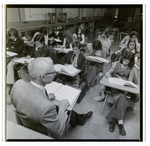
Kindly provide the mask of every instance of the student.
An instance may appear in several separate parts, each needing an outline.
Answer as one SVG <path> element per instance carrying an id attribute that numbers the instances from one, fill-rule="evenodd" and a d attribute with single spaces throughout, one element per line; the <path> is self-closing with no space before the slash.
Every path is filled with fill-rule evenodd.
<path id="1" fill-rule="evenodd" d="M 98 73 L 103 71 L 103 64 L 104 64 L 103 62 L 99 63 L 93 62 L 94 61 L 89 61 L 89 64 L 87 69 L 87 73 L 86 77 L 87 83 L 89 87 L 94 86 L 96 78 L 96 77 L 98 74 Z M 102 49 L 102 45 L 100 41 L 101 40 L 94 40 L 93 45 L 93 49 L 92 56 L 98 56 L 103 58 L 106 59 L 107 55 L 106 51 L 103 47 Z"/>
<path id="2" fill-rule="evenodd" d="M 48 35 L 47 28 L 45 27 L 41 27 L 39 31 L 35 33 L 31 41 L 34 42 L 34 37 L 35 39 L 36 35 L 40 34 L 44 35 L 45 40 L 45 44 L 48 45 Z"/>
<path id="3" fill-rule="evenodd" d="M 138 33 L 136 31 L 132 31 L 131 33 L 123 38 L 119 45 L 120 48 L 127 48 L 128 41 L 131 39 L 134 41 L 135 39 L 136 43 L 136 48 L 137 52 L 140 52 L 140 43 L 138 43 Z"/>
<path id="4" fill-rule="evenodd" d="M 36 131 L 46 134 L 48 133 L 48 135 L 56 139 L 60 139 L 63 134 L 65 130 L 66 124 L 66 120 L 67 122 L 69 112 L 67 112 L 67 108 L 69 104 L 67 100 L 63 100 L 56 106 L 47 95 L 44 86 L 52 82 L 54 78 L 55 74 L 54 68 L 53 66 L 53 62 L 50 58 L 44 57 L 39 57 L 30 62 L 28 66 L 29 73 L 31 77 L 31 82 L 26 82 L 21 79 L 16 82 L 11 92 L 11 99 L 13 104 L 16 109 L 16 114 L 17 120 L 21 125 Z M 88 119 L 92 116 L 93 112 L 91 111 L 86 114 L 79 114 L 76 112 L 72 110 L 71 115 L 69 122 L 71 126 L 71 127 L 75 127 L 79 124 L 81 126 L 85 124 L 87 119 Z M 51 97 L 55 97 L 54 95 Z"/>
<path id="5" fill-rule="evenodd" d="M 133 39 L 129 39 L 129 41 L 127 43 L 127 48 L 122 48 L 116 52 L 112 54 L 111 59 L 113 62 L 116 61 L 118 61 L 121 55 L 121 53 L 122 55 L 124 51 L 127 50 L 133 52 L 135 55 L 135 65 L 133 65 L 137 68 L 138 68 L 136 64 L 138 59 L 139 53 L 137 50 L 136 44 L 137 44 L 135 40 Z"/>
<path id="6" fill-rule="evenodd" d="M 82 32 L 81 27 L 77 27 L 75 30 L 75 33 L 72 35 L 79 41 L 80 41 L 81 44 L 84 44 L 85 40 L 85 36 Z"/>
<path id="7" fill-rule="evenodd" d="M 106 118 L 110 123 L 109 131 L 112 132 L 115 130 L 115 125 L 117 121 L 119 126 L 119 131 L 122 136 L 126 135 L 126 131 L 125 131 L 123 123 L 124 117 L 126 110 L 126 108 L 130 106 L 133 110 L 136 110 L 135 103 L 139 101 L 139 95 L 134 94 L 123 91 L 117 89 L 111 88 L 111 92 L 114 100 L 113 105 L 106 117 Z M 111 68 L 106 74 L 107 79 L 108 78 L 111 77 L 122 78 L 122 79 L 131 81 L 135 83 L 137 83 L 134 78 L 136 73 L 136 71 L 134 67 L 134 53 L 130 51 L 126 50 L 125 51 L 122 55 L 120 61 L 115 62 Z"/>
<path id="8" fill-rule="evenodd" d="M 106 27 L 102 34 L 103 35 L 99 35 L 103 38 L 106 39 L 108 39 L 112 33 L 113 32 L 112 27 Z"/>
<path id="9" fill-rule="evenodd" d="M 72 47 L 73 41 L 74 43 L 74 39 L 73 35 L 70 30 L 66 30 L 65 34 L 64 32 L 64 36 L 63 45 L 61 47 L 73 49 Z"/>
<path id="10" fill-rule="evenodd" d="M 48 35 L 50 36 L 48 36 L 51 40 L 49 43 L 50 46 L 51 44 L 53 49 L 54 46 L 60 45 L 64 44 L 63 43 L 63 34 L 60 29 L 58 29 L 55 27 L 54 26 L 52 33 Z M 57 42 L 53 40 L 54 38 L 59 40 L 62 41 L 62 42 Z"/>
<path id="11" fill-rule="evenodd" d="M 12 28 L 10 30 L 9 28 L 8 34 L 9 38 L 7 46 L 8 51 L 14 52 L 19 54 L 18 55 L 12 59 L 8 61 L 7 59 L 7 61 L 8 65 L 7 63 L 7 85 L 9 86 L 9 90 L 8 94 L 10 94 L 11 89 L 13 85 L 18 78 L 17 72 L 14 69 L 14 67 L 18 64 L 13 61 L 19 57 L 23 57 L 25 55 L 23 54 L 24 48 L 24 42 L 23 40 L 19 38 L 18 31 L 16 29 Z M 10 103 L 9 101 L 8 99 L 8 103 Z"/>
<path id="12" fill-rule="evenodd" d="M 60 77 L 59 75 L 60 79 L 62 78 L 65 80 L 62 82 L 66 82 L 64 81 L 69 80 L 67 81 L 72 80 L 72 86 L 77 87 L 79 87 L 80 80 L 84 78 L 85 66 L 86 66 L 85 59 L 84 55 L 80 52 L 80 47 L 79 43 L 74 43 L 73 46 L 73 51 L 69 51 L 61 60 L 61 64 L 66 65 L 71 64 L 76 68 L 81 70 L 81 72 L 77 75 L 76 76 L 71 78 L 66 76 Z"/>

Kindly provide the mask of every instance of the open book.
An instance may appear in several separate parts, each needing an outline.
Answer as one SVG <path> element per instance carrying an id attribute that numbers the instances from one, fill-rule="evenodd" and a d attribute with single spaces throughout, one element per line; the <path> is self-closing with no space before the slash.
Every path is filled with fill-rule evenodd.
<path id="1" fill-rule="evenodd" d="M 29 63 L 36 58 L 30 58 L 30 59 L 23 57 L 21 58 L 19 58 L 14 61 L 14 62 L 23 64 L 28 63 Z"/>
<path id="2" fill-rule="evenodd" d="M 56 72 L 71 76 L 74 76 L 78 74 L 81 70 L 77 69 L 73 66 L 71 65 L 67 65 L 55 64 L 54 67 Z"/>
<path id="3" fill-rule="evenodd" d="M 110 77 L 109 79 L 108 77 L 108 81 L 112 84 L 116 84 L 122 86 L 126 86 L 134 88 L 137 88 L 137 85 L 130 81 L 122 80 L 124 79 L 114 78 Z"/>
<path id="4" fill-rule="evenodd" d="M 7 53 L 6 51 L 7 56 L 14 57 L 12 56 L 17 56 L 18 54 L 14 52 L 7 51 Z"/>
<path id="5" fill-rule="evenodd" d="M 105 62 L 103 63 L 109 63 L 110 61 L 106 59 L 96 56 L 86 56 L 87 61 L 88 60 L 97 62 L 101 63 Z"/>
<path id="6" fill-rule="evenodd" d="M 54 82 L 51 83 L 46 85 L 45 88 L 46 89 L 48 94 L 53 93 L 55 94 L 56 98 L 56 100 L 61 101 L 63 99 L 67 99 L 71 106 L 78 97 L 81 91 L 78 89 L 76 89 L 67 85 L 64 85 L 60 83 Z"/>

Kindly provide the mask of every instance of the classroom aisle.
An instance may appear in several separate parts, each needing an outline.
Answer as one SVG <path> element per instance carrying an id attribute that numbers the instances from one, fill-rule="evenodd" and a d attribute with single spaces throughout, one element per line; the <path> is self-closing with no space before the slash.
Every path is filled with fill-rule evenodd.
<path id="1" fill-rule="evenodd" d="M 81 101 L 79 105 L 78 103 L 75 105 L 74 110 L 80 113 L 86 113 L 90 110 L 93 111 L 93 116 L 87 121 L 85 125 L 81 126 L 78 126 L 74 128 L 69 127 L 68 130 L 68 137 L 64 136 L 63 138 L 67 140 L 68 139 L 85 139 L 108 140 L 128 140 L 126 139 L 133 140 L 140 140 L 140 110 L 138 111 L 133 111 L 129 108 L 127 109 L 124 120 L 124 125 L 126 132 L 126 136 L 121 136 L 119 133 L 119 129 L 117 124 L 113 133 L 109 132 L 109 124 L 105 118 L 106 115 L 111 107 L 111 104 L 107 103 L 104 110 L 103 115 L 101 115 L 102 106 L 103 102 L 97 102 L 92 98 L 98 95 L 98 92 L 100 88 L 100 84 L 99 84 L 89 89 L 82 101 Z M 6 120 L 16 123 L 15 114 L 15 109 L 12 104 L 5 107 L 7 108 L 6 115 Z M 113 52 L 117 50 L 116 45 L 114 42 L 111 48 L 112 52 Z M 110 66 L 109 64 L 104 68 L 104 72 L 108 71 L 108 70 Z M 94 37 L 90 36 L 88 42 L 93 42 L 92 38 Z M 140 71 L 138 71 L 138 79 L 140 79 Z M 138 102 L 137 105 L 140 109 L 140 102 Z M 139 63 L 141 61 L 138 61 L 138 65 Z"/>

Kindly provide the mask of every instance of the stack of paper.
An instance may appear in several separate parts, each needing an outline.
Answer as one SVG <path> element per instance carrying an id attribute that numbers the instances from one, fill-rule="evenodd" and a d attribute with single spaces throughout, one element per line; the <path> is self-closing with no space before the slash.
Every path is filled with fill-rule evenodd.
<path id="1" fill-rule="evenodd" d="M 73 66 L 71 65 L 67 65 L 55 64 L 54 67 L 56 72 L 61 73 L 66 72 L 64 73 L 68 73 L 65 75 L 69 74 L 68 75 L 74 76 L 78 74 L 81 70 L 77 69 Z"/>

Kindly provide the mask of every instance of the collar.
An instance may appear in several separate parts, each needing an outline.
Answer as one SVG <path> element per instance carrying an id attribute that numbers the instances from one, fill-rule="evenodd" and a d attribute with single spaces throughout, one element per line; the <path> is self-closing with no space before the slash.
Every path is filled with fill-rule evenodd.
<path id="1" fill-rule="evenodd" d="M 45 90 L 44 86 L 42 86 L 36 83 L 31 80 L 30 83 L 38 88 L 44 92 L 45 92 Z"/>

